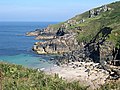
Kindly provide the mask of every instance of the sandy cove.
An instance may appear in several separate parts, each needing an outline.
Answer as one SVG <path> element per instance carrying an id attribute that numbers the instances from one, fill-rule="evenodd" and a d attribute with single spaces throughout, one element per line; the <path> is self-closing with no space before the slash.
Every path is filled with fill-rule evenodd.
<path id="1" fill-rule="evenodd" d="M 106 79 L 108 78 L 109 74 L 108 72 L 102 69 L 97 68 L 98 64 L 99 63 L 87 62 L 88 63 L 82 62 L 73 62 L 71 63 L 70 63 L 66 65 L 67 64 L 60 66 L 55 66 L 49 69 L 45 70 L 46 73 L 52 75 L 57 74 L 64 79 L 68 81 L 78 81 L 82 84 L 88 86 L 90 86 L 90 90 L 91 88 L 92 90 L 98 88 L 105 83 Z"/>

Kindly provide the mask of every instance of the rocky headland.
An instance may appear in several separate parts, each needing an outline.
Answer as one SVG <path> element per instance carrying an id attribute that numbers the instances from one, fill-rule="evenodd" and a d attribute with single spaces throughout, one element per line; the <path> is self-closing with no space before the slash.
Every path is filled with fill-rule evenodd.
<path id="1" fill-rule="evenodd" d="M 63 77 L 64 78 L 72 80 L 81 80 L 85 79 L 83 80 L 90 83 L 86 84 L 89 85 L 95 86 L 94 89 L 97 86 L 103 85 L 108 79 L 111 80 L 119 80 L 120 76 L 120 29 L 119 31 L 120 25 L 120 9 L 119 11 L 120 6 L 120 2 L 119 1 L 113 3 L 96 8 L 95 8 L 84 13 L 80 15 L 77 15 L 71 19 L 56 25 L 51 25 L 44 29 L 31 32 L 27 32 L 27 36 L 36 36 L 35 40 L 36 39 L 38 40 L 42 40 L 40 43 L 40 41 L 35 43 L 33 47 L 33 51 L 34 51 L 38 54 L 58 54 L 61 56 L 56 56 L 55 58 L 51 58 L 51 60 L 55 61 L 58 66 L 61 66 L 56 70 L 55 68 L 50 70 L 49 69 L 49 73 L 56 73 Z"/>

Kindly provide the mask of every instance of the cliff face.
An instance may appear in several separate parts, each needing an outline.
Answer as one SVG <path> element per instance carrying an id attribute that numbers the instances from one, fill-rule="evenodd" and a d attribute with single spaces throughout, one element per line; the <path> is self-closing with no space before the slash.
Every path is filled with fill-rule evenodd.
<path id="1" fill-rule="evenodd" d="M 62 36 L 54 36 L 54 35 L 50 37 L 48 36 L 37 36 L 42 38 L 38 38 L 40 39 L 43 38 L 48 40 L 43 42 L 38 42 L 34 44 L 33 49 L 33 50 L 39 54 L 62 54 L 62 53 L 71 51 L 76 49 L 77 47 L 78 49 L 78 44 L 76 40 L 75 39 L 76 34 L 66 34 Z"/>
<path id="2" fill-rule="evenodd" d="M 71 52 L 82 48 L 82 50 L 86 51 L 87 55 L 86 56 L 90 58 L 94 61 L 96 62 L 100 62 L 100 60 L 108 60 L 106 61 L 115 60 L 120 60 L 120 28 L 119 30 L 120 26 L 120 1 L 118 2 L 116 2 L 106 5 L 96 8 L 95 8 L 84 13 L 76 16 L 66 21 L 55 25 L 51 25 L 44 29 L 44 32 L 37 35 L 36 39 L 40 40 L 43 39 L 47 41 L 43 42 L 38 42 L 34 45 L 33 50 L 37 52 L 39 54 L 58 53 Z"/>
<path id="3" fill-rule="evenodd" d="M 61 25 L 53 25 L 54 28 L 62 26 L 64 26 L 66 32 L 72 32 L 76 33 L 76 38 L 80 46 L 82 44 L 86 46 L 84 48 L 88 50 L 90 52 L 90 56 L 91 58 L 96 60 L 97 59 L 112 60 L 116 60 L 116 59 L 120 60 L 120 41 L 120 22 L 120 1 L 117 2 L 116 2 L 106 5 L 96 8 L 95 8 L 84 13 L 80 15 L 77 15 L 71 19 L 65 22 L 60 24 Z M 95 57 L 96 55 L 97 57 L 97 58 Z"/>

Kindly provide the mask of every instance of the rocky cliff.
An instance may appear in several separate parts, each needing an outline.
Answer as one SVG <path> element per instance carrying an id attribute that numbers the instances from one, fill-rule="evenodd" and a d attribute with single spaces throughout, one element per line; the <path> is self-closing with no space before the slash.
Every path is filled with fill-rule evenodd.
<path id="1" fill-rule="evenodd" d="M 70 57 L 67 56 L 67 59 L 68 57 L 70 61 L 72 56 L 73 60 L 72 61 L 81 59 L 82 56 L 82 60 L 91 60 L 95 62 L 101 62 L 101 60 L 109 62 L 109 63 L 114 62 L 114 65 L 120 65 L 120 34 L 119 26 L 120 28 L 120 9 L 119 11 L 120 5 L 120 1 L 105 5 L 104 5 L 100 7 L 92 9 L 82 14 L 76 16 L 66 21 L 55 25 L 51 25 L 44 29 L 42 33 L 41 32 L 36 32 L 38 33 L 37 35 L 35 30 L 35 33 L 33 34 L 32 32 L 32 35 L 35 35 L 37 40 L 45 40 L 45 42 L 38 42 L 34 44 L 33 50 L 39 54 L 51 54 L 55 53 L 59 54 L 63 54 L 67 52 L 69 53 L 73 52 L 77 53 L 75 55 L 71 54 L 69 55 Z"/>

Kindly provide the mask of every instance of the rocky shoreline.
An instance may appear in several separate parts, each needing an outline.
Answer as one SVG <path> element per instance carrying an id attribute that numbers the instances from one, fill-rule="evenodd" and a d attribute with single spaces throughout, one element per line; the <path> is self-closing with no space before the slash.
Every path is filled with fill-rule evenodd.
<path id="1" fill-rule="evenodd" d="M 120 48 L 117 48 L 113 42 L 108 39 L 110 36 L 113 30 L 114 29 L 108 26 L 105 26 L 101 24 L 100 28 L 94 34 L 94 36 L 90 36 L 89 40 L 87 41 L 85 37 L 83 38 L 81 36 L 84 36 L 81 33 L 87 32 L 84 29 L 84 25 L 86 25 L 86 21 L 88 24 L 90 20 L 99 19 L 100 17 L 99 15 L 104 13 L 108 13 L 110 11 L 115 10 L 105 5 L 101 7 L 96 9 L 90 10 L 87 14 L 85 13 L 86 18 L 83 18 L 78 21 L 76 20 L 78 16 L 75 17 L 75 19 L 71 19 L 63 23 L 61 23 L 57 26 L 49 26 L 46 28 L 41 30 L 37 29 L 36 31 L 27 33 L 27 36 L 36 36 L 35 40 L 45 40 L 40 42 L 40 41 L 35 43 L 33 47 L 33 51 L 34 51 L 38 54 L 57 54 L 61 55 L 54 58 L 49 59 L 53 61 L 60 67 L 54 67 L 48 71 L 49 73 L 54 74 L 56 73 L 60 75 L 59 76 L 69 80 L 81 80 L 86 81 L 87 85 L 93 86 L 92 89 L 98 87 L 103 84 L 108 80 L 119 80 L 120 76 Z M 81 35 L 80 37 L 84 40 L 80 41 L 79 43 L 76 37 L 76 36 L 80 34 Z M 118 36 L 117 32 L 116 34 L 115 32 L 115 36 Z M 85 26 L 88 27 L 90 26 Z"/>
<path id="2" fill-rule="evenodd" d="M 93 51 L 95 47 L 97 52 L 98 45 L 95 44 L 97 43 L 92 43 L 82 44 L 84 43 L 78 44 L 77 41 L 75 39 L 75 33 L 65 33 L 65 34 L 61 36 L 56 36 L 58 35 L 44 32 L 39 32 L 39 35 L 36 37 L 40 37 L 39 40 L 46 40 L 43 42 L 37 42 L 34 44 L 33 51 L 37 52 L 37 54 L 60 54 L 60 56 L 56 56 L 55 58 L 51 58 L 50 60 L 56 62 L 54 63 L 58 65 L 56 66 L 46 70 L 42 70 L 44 71 L 48 74 L 55 75 L 53 74 L 58 74 L 61 79 L 61 77 L 64 78 L 66 80 L 71 81 L 75 80 L 80 82 L 84 82 L 84 86 L 85 85 L 89 86 L 90 89 L 94 89 L 98 88 L 102 85 L 106 83 L 107 80 L 119 80 L 120 76 L 120 66 L 115 66 L 120 63 L 119 60 L 117 64 L 114 62 L 114 66 L 113 67 L 112 61 L 108 61 L 96 59 L 99 57 L 100 56 L 96 53 L 92 54 L 95 55 L 97 58 L 93 58 L 91 57 L 92 51 Z M 100 51 L 103 58 L 107 55 L 103 54 L 103 50 L 105 52 L 111 53 L 112 50 L 107 48 L 105 49 Z M 35 34 L 33 34 L 33 31 L 31 36 L 37 34 L 35 30 Z M 50 38 L 49 35 L 53 36 L 53 38 Z M 110 43 L 108 42 L 104 44 L 105 45 Z M 113 59 L 109 57 L 111 56 L 107 56 L 111 59 Z M 103 44 L 102 49 L 104 46 Z M 29 34 L 28 36 L 30 36 Z"/>
<path id="3" fill-rule="evenodd" d="M 38 54 L 63 54 L 64 52 L 68 52 L 74 50 L 79 47 L 77 40 L 75 39 L 76 35 L 76 33 L 72 33 L 68 32 L 69 33 L 64 32 L 62 27 L 58 29 L 56 33 L 54 32 L 52 33 L 45 30 L 47 29 L 42 30 L 44 31 L 37 29 L 37 31 L 28 32 L 27 31 L 26 36 L 36 36 L 35 39 L 38 40 L 43 40 L 45 41 L 37 42 L 35 43 L 33 47 L 33 51 L 34 51 Z"/>

